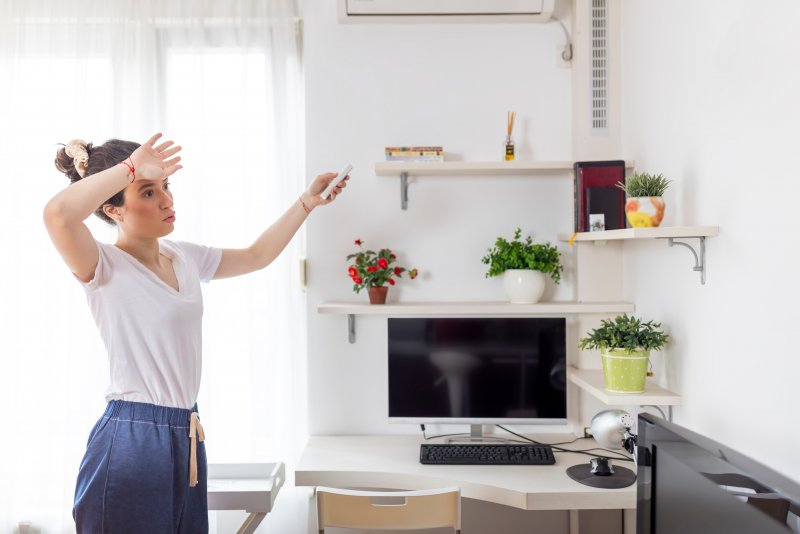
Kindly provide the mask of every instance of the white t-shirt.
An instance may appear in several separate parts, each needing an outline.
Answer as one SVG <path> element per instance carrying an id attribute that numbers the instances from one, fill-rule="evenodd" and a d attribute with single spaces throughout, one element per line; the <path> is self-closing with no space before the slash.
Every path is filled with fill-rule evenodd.
<path id="1" fill-rule="evenodd" d="M 106 401 L 116 399 L 189 409 L 195 404 L 199 391 L 202 363 L 202 344 L 201 325 L 203 306 L 200 282 L 208 282 L 217 270 L 222 254 L 221 249 L 180 242 L 159 240 L 160 252 L 171 259 L 179 287 L 177 292 L 130 254 L 114 246 L 98 242 L 99 259 L 93 280 L 84 284 L 88 302 L 108 354 L 110 366 L 110 384 L 106 393 Z"/>

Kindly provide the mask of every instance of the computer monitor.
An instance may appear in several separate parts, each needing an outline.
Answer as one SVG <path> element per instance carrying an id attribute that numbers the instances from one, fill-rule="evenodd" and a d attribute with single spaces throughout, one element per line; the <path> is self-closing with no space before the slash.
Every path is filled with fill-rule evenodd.
<path id="1" fill-rule="evenodd" d="M 473 425 L 492 424 L 565 424 L 567 416 L 566 371 L 566 318 L 388 318 L 388 396 L 389 418 L 391 422 L 434 423 L 464 423 Z"/>
<path id="2" fill-rule="evenodd" d="M 725 446 L 679 426 L 649 414 L 640 414 L 638 418 L 637 534 L 783 534 L 800 531 L 798 520 L 800 513 L 800 485 L 769 468 Z M 764 439 L 766 454 L 769 440 Z"/>

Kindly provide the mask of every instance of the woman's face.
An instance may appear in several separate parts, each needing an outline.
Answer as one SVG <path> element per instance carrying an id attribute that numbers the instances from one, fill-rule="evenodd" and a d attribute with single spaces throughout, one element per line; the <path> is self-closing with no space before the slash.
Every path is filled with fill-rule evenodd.
<path id="1" fill-rule="evenodd" d="M 172 194 L 169 189 L 168 179 L 162 180 L 137 180 L 126 188 L 124 192 L 124 205 L 116 208 L 118 217 L 114 217 L 120 229 L 128 235 L 143 238 L 156 238 L 165 236 L 172 232 L 174 228 L 175 214 Z"/>

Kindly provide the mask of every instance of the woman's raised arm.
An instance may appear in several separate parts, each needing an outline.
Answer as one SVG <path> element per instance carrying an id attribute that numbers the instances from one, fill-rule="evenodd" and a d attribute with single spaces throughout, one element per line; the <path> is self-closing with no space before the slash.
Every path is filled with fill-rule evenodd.
<path id="1" fill-rule="evenodd" d="M 80 279 L 86 282 L 92 280 L 98 260 L 98 251 L 94 239 L 84 221 L 108 200 L 137 179 L 161 179 L 181 168 L 178 164 L 180 157 L 171 157 L 179 151 L 181 147 L 172 147 L 173 141 L 166 141 L 156 147 L 155 142 L 161 137 L 160 133 L 153 136 L 130 155 L 128 164 L 120 165 L 114 162 L 104 169 L 93 174 L 82 174 L 69 186 L 55 195 L 45 206 L 43 214 L 44 222 L 53 243 L 72 272 Z M 68 145 L 69 155 L 75 157 L 75 166 L 85 173 L 87 168 L 94 166 L 84 148 L 82 154 L 75 154 L 82 149 Z"/>

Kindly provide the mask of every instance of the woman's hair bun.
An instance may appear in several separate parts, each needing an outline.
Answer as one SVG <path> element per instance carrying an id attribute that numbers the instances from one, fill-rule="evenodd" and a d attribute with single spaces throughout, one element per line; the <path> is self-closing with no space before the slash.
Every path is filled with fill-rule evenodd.
<path id="1" fill-rule="evenodd" d="M 77 181 L 86 176 L 86 172 L 88 168 L 89 157 L 92 147 L 92 143 L 87 143 L 79 139 L 76 139 L 71 141 L 58 150 L 55 159 L 55 165 L 58 170 L 66 175 L 72 183 Z"/>

